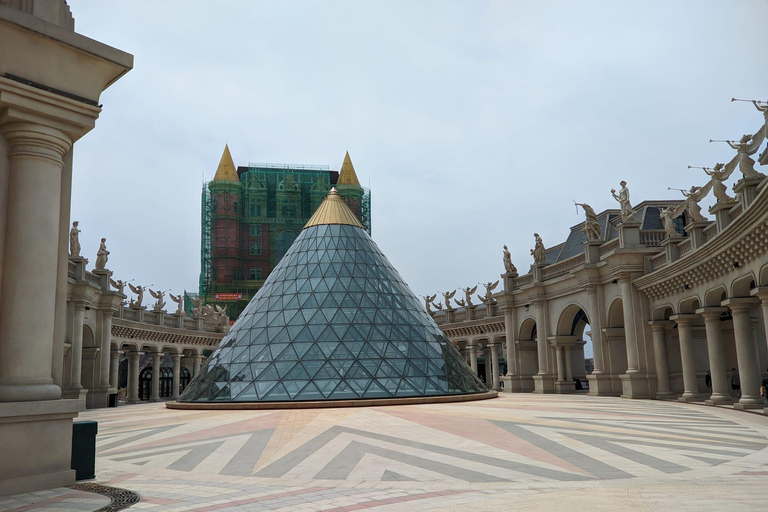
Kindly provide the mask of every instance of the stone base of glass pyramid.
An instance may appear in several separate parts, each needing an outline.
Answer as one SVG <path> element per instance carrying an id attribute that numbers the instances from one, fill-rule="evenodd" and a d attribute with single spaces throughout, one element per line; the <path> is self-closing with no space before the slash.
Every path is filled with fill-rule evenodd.
<path id="1" fill-rule="evenodd" d="M 222 404 L 228 409 L 240 404 L 271 403 L 270 407 L 329 406 L 370 405 L 463 401 L 493 397 L 429 315 L 415 295 L 336 192 L 332 190 L 217 348 L 179 398 L 179 404 L 196 404 L 201 407 Z"/>
<path id="2" fill-rule="evenodd" d="M 170 409 L 191 410 L 262 410 L 295 409 L 331 408 L 383 406 L 452 403 L 474 401 L 498 398 L 498 391 L 487 391 L 481 393 L 454 395 L 428 396 L 416 397 L 365 399 L 332 400 L 314 401 L 251 402 L 166 402 L 166 407 Z"/>

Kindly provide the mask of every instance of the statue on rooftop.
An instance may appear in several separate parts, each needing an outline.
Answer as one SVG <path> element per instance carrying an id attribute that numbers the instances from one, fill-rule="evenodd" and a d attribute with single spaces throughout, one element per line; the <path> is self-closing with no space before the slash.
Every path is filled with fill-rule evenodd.
<path id="1" fill-rule="evenodd" d="M 433 314 L 434 312 L 432 311 L 430 306 L 435 304 L 433 304 L 433 303 L 437 295 L 438 294 L 435 294 L 431 296 L 423 296 L 423 297 L 425 301 L 425 307 L 427 311 L 429 314 Z"/>
<path id="2" fill-rule="evenodd" d="M 106 248 L 106 238 L 102 238 L 100 244 L 97 254 L 95 265 L 95 269 L 104 270 L 106 266 L 110 252 Z"/>
<path id="3" fill-rule="evenodd" d="M 116 281 L 110 278 L 110 283 L 113 287 L 117 289 L 118 293 L 124 295 L 124 288 L 127 283 L 121 280 Z"/>
<path id="4" fill-rule="evenodd" d="M 177 304 L 177 308 L 175 312 L 176 315 L 184 315 L 184 293 L 177 296 L 171 293 L 168 293 L 172 301 Z"/>
<path id="5" fill-rule="evenodd" d="M 150 289 L 149 290 L 151 296 L 155 298 L 157 302 L 153 306 L 153 311 L 162 311 L 167 303 L 164 300 L 165 291 L 158 291 L 156 292 Z"/>
<path id="6" fill-rule="evenodd" d="M 517 270 L 513 263 L 512 263 L 510 250 L 509 252 L 507 245 L 503 245 L 503 261 L 506 273 L 509 274 L 517 274 Z"/>
<path id="7" fill-rule="evenodd" d="M 79 240 L 79 233 L 82 231 L 78 228 L 79 224 L 79 221 L 75 221 L 72 223 L 72 227 L 69 234 L 70 242 L 70 257 L 80 257 L 81 247 Z"/>
<path id="8" fill-rule="evenodd" d="M 615 200 L 620 203 L 622 222 L 633 221 L 635 213 L 630 202 L 630 194 L 626 181 L 620 181 L 621 188 L 617 196 L 615 189 L 611 189 L 611 193 Z"/>
<path id="9" fill-rule="evenodd" d="M 495 282 L 489 282 L 483 285 L 486 288 L 485 297 L 478 295 L 479 300 L 484 304 L 488 305 L 496 302 L 493 296 L 493 291 L 498 285 L 500 281 L 498 280 Z"/>
<path id="10" fill-rule="evenodd" d="M 735 198 L 728 195 L 726 191 L 728 187 L 723 183 L 731 176 L 723 170 L 725 164 L 718 163 L 711 169 L 707 168 L 703 168 L 704 172 L 710 177 L 710 182 L 707 184 L 712 187 L 713 194 L 716 198 L 718 202 L 725 203 L 727 204 L 736 202 Z"/>
<path id="11" fill-rule="evenodd" d="M 137 295 L 136 300 L 132 299 L 130 301 L 130 306 L 136 308 L 142 308 L 143 296 L 144 291 L 147 288 L 142 286 L 135 287 L 129 283 L 127 283 L 130 289 L 133 293 Z"/>
<path id="12" fill-rule="evenodd" d="M 701 213 L 701 208 L 698 203 L 700 201 L 705 198 L 712 186 L 712 182 L 709 182 L 708 184 L 702 187 L 692 186 L 689 191 L 681 190 L 681 192 L 686 198 L 683 204 L 683 208 L 688 210 L 690 216 L 693 222 L 706 222 L 707 220 Z"/>
<path id="13" fill-rule="evenodd" d="M 679 205 L 672 205 L 664 209 L 659 208 L 660 214 L 666 234 L 668 238 L 680 238 L 681 236 L 677 231 L 674 221 L 675 218 L 680 215 L 685 208 L 685 201 Z"/>
<path id="14" fill-rule="evenodd" d="M 444 297 L 447 312 L 448 311 L 452 311 L 453 309 L 451 305 L 451 299 L 455 296 L 456 290 L 455 290 L 451 292 L 443 292 L 442 294 Z"/>
<path id="15" fill-rule="evenodd" d="M 737 154 L 729 163 L 725 165 L 725 172 L 729 175 L 738 167 L 739 171 L 743 174 L 744 178 L 750 178 L 763 177 L 763 175 L 754 169 L 755 160 L 751 159 L 751 155 L 755 154 L 759 148 L 765 136 L 765 129 L 763 128 L 760 132 L 754 135 L 748 134 L 744 134 L 741 139 L 737 142 L 729 140 L 724 141 L 731 147 L 737 150 Z"/>
<path id="16" fill-rule="evenodd" d="M 535 244 L 534 249 L 531 249 L 530 252 L 534 259 L 535 264 L 546 264 L 546 251 L 541 238 L 538 233 L 534 233 L 535 240 Z"/>
<path id="17" fill-rule="evenodd" d="M 601 235 L 601 228 L 599 223 L 597 220 L 597 215 L 591 206 L 585 203 L 575 203 L 577 207 L 581 206 L 584 210 L 586 218 L 582 231 L 587 235 L 588 240 L 592 241 L 595 240 L 599 240 Z"/>
<path id="18" fill-rule="evenodd" d="M 476 293 L 477 288 L 477 284 L 472 288 L 467 287 L 461 290 L 465 293 L 465 298 L 463 302 L 465 302 L 466 303 L 461 305 L 463 306 L 469 307 L 473 307 L 475 306 L 472 302 L 472 294 Z"/>

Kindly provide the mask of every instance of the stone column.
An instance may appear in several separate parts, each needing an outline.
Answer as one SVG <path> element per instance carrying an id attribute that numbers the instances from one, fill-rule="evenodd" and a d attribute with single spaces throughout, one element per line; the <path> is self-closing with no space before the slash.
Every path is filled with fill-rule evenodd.
<path id="1" fill-rule="evenodd" d="M 492 384 L 491 365 L 491 351 L 487 345 L 483 350 L 484 358 L 484 369 L 486 385 L 490 388 Z"/>
<path id="2" fill-rule="evenodd" d="M 201 367 L 202 360 L 203 360 L 205 356 L 201 355 L 197 355 L 193 356 L 193 376 L 197 376 L 200 371 Z M 475 367 L 475 373 L 476 371 L 476 365 Z"/>
<path id="3" fill-rule="evenodd" d="M 75 303 L 73 336 L 70 351 L 70 386 L 66 396 L 69 398 L 79 398 L 82 387 L 81 381 L 82 363 L 83 323 L 84 325 L 85 304 L 81 302 Z"/>
<path id="4" fill-rule="evenodd" d="M 119 386 L 119 368 L 120 356 L 123 352 L 119 350 L 111 351 L 110 364 L 109 386 L 111 390 L 117 391 Z"/>
<path id="5" fill-rule="evenodd" d="M 751 292 L 751 295 L 758 298 L 761 304 L 763 321 L 763 327 L 765 331 L 765 338 L 768 343 L 768 286 L 754 288 Z"/>
<path id="6" fill-rule="evenodd" d="M 728 310 L 724 307 L 707 307 L 696 310 L 696 313 L 702 315 L 705 321 L 708 354 L 711 377 L 712 393 L 709 399 L 704 402 L 708 405 L 713 405 L 728 404 L 732 403 L 732 398 L 730 394 L 730 386 L 727 377 L 727 373 L 722 336 L 721 322 L 720 318 L 722 313 Z"/>
<path id="7" fill-rule="evenodd" d="M 628 368 L 626 374 L 639 373 L 638 355 L 635 328 L 634 314 L 632 306 L 633 304 L 631 284 L 629 277 L 621 277 L 619 280 L 622 298 L 623 315 Z"/>
<path id="8" fill-rule="evenodd" d="M 109 357 L 111 350 L 112 311 L 103 311 L 101 339 L 101 348 L 100 383 L 99 387 L 105 390 L 110 389 L 110 368 L 111 358 Z"/>
<path id="9" fill-rule="evenodd" d="M 139 398 L 138 394 L 139 390 L 139 365 L 142 352 L 134 351 L 128 352 L 128 358 L 129 362 L 128 369 L 127 396 L 127 403 L 139 403 Z"/>
<path id="10" fill-rule="evenodd" d="M 470 358 L 470 365 L 472 370 L 475 374 L 479 376 L 478 374 L 477 353 L 477 346 L 473 344 L 468 346 L 469 350 Z"/>
<path id="11" fill-rule="evenodd" d="M 564 383 L 564 371 L 563 356 L 563 352 L 562 347 L 558 345 L 554 348 L 556 348 L 556 353 L 557 375 L 557 382 Z"/>
<path id="12" fill-rule="evenodd" d="M 572 366 L 570 350 L 570 346 L 566 346 L 563 348 L 564 352 L 565 363 L 566 375 L 566 382 L 573 382 Z"/>
<path id="13" fill-rule="evenodd" d="M 492 344 L 489 346 L 491 358 L 491 374 L 492 384 L 491 389 L 495 391 L 500 391 L 500 375 L 499 352 L 499 344 Z"/>
<path id="14" fill-rule="evenodd" d="M 155 402 L 160 400 L 160 370 L 163 354 L 163 352 L 151 352 L 152 360 L 152 374 L 151 389 L 149 401 Z"/>
<path id="15" fill-rule="evenodd" d="M 63 156 L 71 147 L 72 141 L 63 131 L 31 122 L 9 122 L 0 128 L 8 146 L 8 177 L 7 204 L 4 211 L 7 221 L 4 245 L 2 292 L 5 298 L 0 306 L 0 402 L 50 400 L 61 398 L 61 388 L 55 384 L 52 375 L 59 245 L 59 229 Z"/>
<path id="16" fill-rule="evenodd" d="M 760 377 L 759 356 L 757 344 L 752 332 L 750 317 L 751 310 L 759 301 L 755 298 L 733 298 L 722 302 L 722 306 L 727 306 L 731 311 L 733 318 L 734 333 L 742 395 L 738 403 L 734 404 L 734 408 L 745 409 L 762 408 L 764 403 L 763 398 L 759 396 Z"/>
<path id="17" fill-rule="evenodd" d="M 538 375 L 545 375 L 549 374 L 547 351 L 550 349 L 547 341 L 547 333 L 546 324 L 547 320 L 546 315 L 546 303 L 542 302 L 535 302 L 535 311 L 537 331 L 537 339 Z"/>
<path id="18" fill-rule="evenodd" d="M 604 363 L 602 347 L 602 336 L 601 338 L 602 329 L 599 312 L 598 293 L 599 289 L 598 286 L 588 286 L 587 291 L 590 311 L 588 315 L 592 332 L 597 334 L 592 336 L 594 365 L 593 374 L 599 375 L 604 373 Z"/>
<path id="19" fill-rule="evenodd" d="M 697 384 L 692 336 L 692 323 L 697 315 L 687 314 L 675 315 L 669 318 L 677 323 L 678 329 L 682 368 L 683 372 L 684 392 L 682 396 L 677 399 L 682 402 L 689 402 L 698 401 L 700 397 Z"/>
<path id="20" fill-rule="evenodd" d="M 507 376 L 517 376 L 517 363 L 515 351 L 516 329 L 515 312 L 513 308 L 507 308 L 504 309 L 505 325 L 506 353 L 507 371 Z"/>
<path id="21" fill-rule="evenodd" d="M 666 349 L 666 332 L 670 325 L 670 322 L 661 320 L 656 320 L 648 322 L 652 331 L 655 363 L 657 378 L 657 386 L 656 399 L 670 398 L 673 394 L 670 388 L 667 354 Z"/>
<path id="22" fill-rule="evenodd" d="M 171 398 L 175 400 L 179 398 L 180 379 L 181 367 L 181 362 L 182 354 L 171 354 L 173 362 L 173 376 Z"/>

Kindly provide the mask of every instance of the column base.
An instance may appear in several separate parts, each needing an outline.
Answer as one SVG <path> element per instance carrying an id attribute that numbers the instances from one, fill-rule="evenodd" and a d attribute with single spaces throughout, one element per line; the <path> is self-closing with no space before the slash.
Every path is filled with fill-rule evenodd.
<path id="1" fill-rule="evenodd" d="M 648 384 L 648 376 L 640 373 L 627 373 L 619 376 L 622 386 L 622 392 L 621 397 L 631 399 L 645 399 L 650 398 L 650 394 Z"/>
<path id="2" fill-rule="evenodd" d="M 657 400 L 676 400 L 677 396 L 673 393 L 670 391 L 666 391 L 662 392 L 657 392 L 655 396 Z"/>
<path id="3" fill-rule="evenodd" d="M 734 409 L 741 410 L 745 410 L 762 409 L 766 406 L 764 401 L 750 401 L 745 403 L 743 400 L 733 404 Z"/>
<path id="4" fill-rule="evenodd" d="M 86 408 L 104 408 L 108 406 L 109 402 L 109 396 L 110 392 L 111 392 L 109 388 L 98 388 L 90 392 L 86 398 Z"/>
<path id="5" fill-rule="evenodd" d="M 127 398 L 126 401 L 127 404 L 137 404 L 143 401 L 137 398 Z"/>
<path id="6" fill-rule="evenodd" d="M 72 421 L 84 408 L 84 401 L 60 399 L 48 401 L 18 402 L 0 403 L 0 451 L 3 455 L 0 460 L 0 495 L 9 495 L 75 484 L 75 471 L 71 469 Z"/>
<path id="7" fill-rule="evenodd" d="M 686 395 L 685 393 L 677 399 L 679 402 L 688 403 L 697 402 L 701 402 L 702 400 L 702 396 L 698 394 L 688 394 Z"/>
<path id="8" fill-rule="evenodd" d="M 82 400 L 84 403 L 89 389 L 84 388 L 74 389 L 70 388 L 65 390 L 62 395 L 64 399 Z"/>
<path id="9" fill-rule="evenodd" d="M 555 392 L 561 394 L 575 393 L 575 381 L 563 381 L 561 382 L 555 382 Z"/>
<path id="10" fill-rule="evenodd" d="M 516 376 L 503 376 L 502 379 L 504 383 L 504 387 L 503 392 L 506 393 L 521 392 L 525 390 L 524 386 L 522 381 L 523 377 L 515 375 Z"/>
<path id="11" fill-rule="evenodd" d="M 733 404 L 733 398 L 730 396 L 716 395 L 712 395 L 711 397 L 705 400 L 705 404 L 710 406 L 723 405 L 729 405 Z"/>
<path id="12" fill-rule="evenodd" d="M 542 375 L 533 375 L 534 387 L 533 393 L 543 394 L 555 393 L 555 378 L 551 375 L 546 374 Z"/>
<path id="13" fill-rule="evenodd" d="M 593 374 L 595 373 L 587 375 L 587 380 L 589 383 L 589 390 L 588 394 L 591 396 L 616 396 L 616 394 L 613 390 L 612 379 L 611 375 L 607 374 Z"/>

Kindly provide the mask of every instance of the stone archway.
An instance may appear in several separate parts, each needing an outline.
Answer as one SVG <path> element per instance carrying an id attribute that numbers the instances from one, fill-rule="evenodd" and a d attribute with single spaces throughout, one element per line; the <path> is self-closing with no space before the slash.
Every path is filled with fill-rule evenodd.
<path id="1" fill-rule="evenodd" d="M 585 346 L 589 343 L 590 355 L 592 351 L 592 343 L 591 336 L 584 338 L 587 331 L 591 335 L 590 322 L 585 310 L 581 305 L 574 303 L 567 306 L 561 313 L 557 324 L 556 335 L 550 338 L 550 342 L 553 346 L 560 347 L 558 350 L 562 351 L 564 360 L 565 380 L 573 383 L 574 390 L 580 390 L 588 388 L 587 375 L 593 367 L 593 358 L 590 368 L 586 367 Z"/>
<path id="2" fill-rule="evenodd" d="M 534 318 L 530 317 L 522 321 L 517 342 L 519 371 L 516 378 L 520 380 L 520 391 L 534 391 L 534 383 L 533 376 L 538 374 L 538 351 L 536 338 L 537 336 L 537 326 Z"/>
<path id="3" fill-rule="evenodd" d="M 610 381 L 610 395 L 619 396 L 624 392 L 620 376 L 625 374 L 628 368 L 626 348 L 624 313 L 623 315 L 623 303 L 621 298 L 616 298 L 611 304 L 608 310 L 607 321 L 607 327 L 603 329 L 602 338 L 603 353 L 605 369 L 604 370 Z"/>

